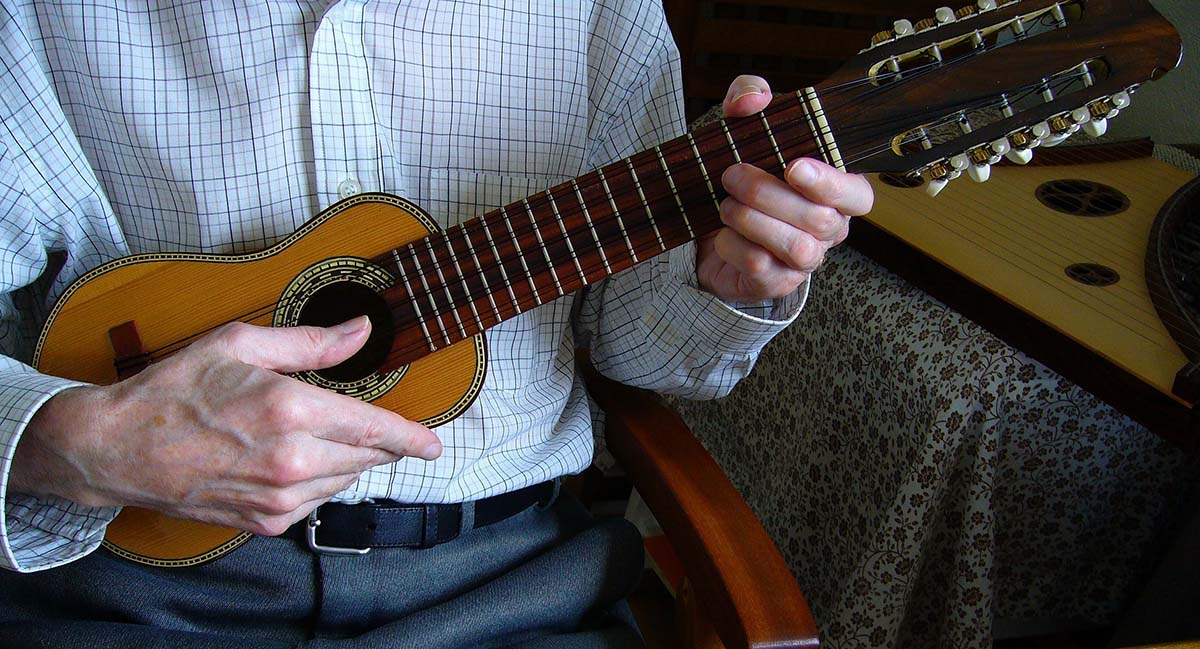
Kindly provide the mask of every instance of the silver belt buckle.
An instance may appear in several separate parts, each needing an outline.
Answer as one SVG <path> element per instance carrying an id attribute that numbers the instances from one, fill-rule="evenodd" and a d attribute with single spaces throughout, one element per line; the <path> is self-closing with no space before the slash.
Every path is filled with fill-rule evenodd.
<path id="1" fill-rule="evenodd" d="M 320 507 L 316 507 L 310 514 L 307 521 L 306 534 L 307 545 L 311 551 L 321 554 L 340 556 L 359 556 L 364 555 L 370 552 L 371 548 L 353 548 L 329 546 L 322 545 L 317 542 L 316 535 L 316 531 L 321 523 L 318 514 Z"/>

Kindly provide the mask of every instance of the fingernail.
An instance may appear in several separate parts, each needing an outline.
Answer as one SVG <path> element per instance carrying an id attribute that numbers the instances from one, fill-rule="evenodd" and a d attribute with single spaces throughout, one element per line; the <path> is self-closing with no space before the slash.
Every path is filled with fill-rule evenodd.
<path id="1" fill-rule="evenodd" d="M 807 163 L 802 159 L 797 159 L 789 166 L 785 175 L 787 181 L 791 184 L 798 186 L 807 186 L 814 182 L 816 177 L 815 170 Z"/>
<path id="2" fill-rule="evenodd" d="M 753 95 L 759 95 L 763 94 L 763 89 L 753 84 L 748 83 L 739 85 L 734 88 L 733 97 L 730 103 L 735 103 L 742 98 Z"/>
<path id="3" fill-rule="evenodd" d="M 437 458 L 442 454 L 443 446 L 440 440 L 435 440 L 424 449 L 421 454 L 420 457 L 427 460 L 433 460 Z"/>
<path id="4" fill-rule="evenodd" d="M 343 335 L 347 335 L 355 333 L 363 329 L 369 321 L 368 317 L 363 315 L 334 326 L 335 331 Z"/>

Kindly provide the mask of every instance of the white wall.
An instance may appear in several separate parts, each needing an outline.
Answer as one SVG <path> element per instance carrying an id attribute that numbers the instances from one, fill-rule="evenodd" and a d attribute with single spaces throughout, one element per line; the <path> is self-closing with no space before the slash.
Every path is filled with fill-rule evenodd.
<path id="1" fill-rule="evenodd" d="M 1200 143 L 1200 17 L 1195 10 L 1200 9 L 1200 0 L 1150 0 L 1156 9 L 1172 22 L 1183 38 L 1184 62 L 1160 81 L 1145 84 L 1133 98 L 1132 106 L 1110 123 L 1110 133 L 1121 138 L 1149 136 L 1156 142 L 1165 144 L 1182 143 Z"/>

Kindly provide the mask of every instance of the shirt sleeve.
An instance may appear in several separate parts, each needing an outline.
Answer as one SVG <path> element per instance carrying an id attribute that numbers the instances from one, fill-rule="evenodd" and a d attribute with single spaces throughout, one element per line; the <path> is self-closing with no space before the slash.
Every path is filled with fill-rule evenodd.
<path id="1" fill-rule="evenodd" d="M 99 546 L 106 525 L 117 514 L 115 508 L 89 508 L 56 498 L 39 498 L 9 490 L 9 477 L 15 451 L 25 428 L 37 409 L 55 394 L 80 383 L 40 374 L 30 365 L 38 332 L 54 296 L 87 267 L 121 254 L 117 228 L 91 169 L 79 148 L 36 53 L 22 29 L 20 10 L 0 1 L 0 353 L 0 502 L 4 511 L 0 523 L 0 567 L 25 572 L 49 568 L 83 556 Z"/>
<path id="2" fill-rule="evenodd" d="M 697 288 L 695 244 L 689 243 L 613 276 L 592 288 L 582 303 L 578 319 L 580 342 L 591 347 L 591 360 L 600 372 L 624 383 L 696 399 L 724 396 L 751 370 L 763 346 L 795 319 L 807 298 L 808 282 L 785 298 L 757 303 L 727 303 Z M 589 163 L 595 168 L 656 145 L 685 132 L 678 55 L 659 2 L 619 2 L 622 11 L 598 15 L 590 53 L 594 120 Z"/>

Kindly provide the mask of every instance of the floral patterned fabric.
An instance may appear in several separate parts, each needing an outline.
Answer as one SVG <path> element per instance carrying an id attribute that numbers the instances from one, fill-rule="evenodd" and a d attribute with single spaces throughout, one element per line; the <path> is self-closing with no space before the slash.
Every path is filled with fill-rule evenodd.
<path id="1" fill-rule="evenodd" d="M 821 626 L 824 645 L 836 649 L 894 647 L 989 647 L 997 619 L 1018 624 L 1111 624 L 1151 569 L 1198 468 L 1184 454 L 1102 402 L 845 245 L 835 250 L 815 279 L 809 304 L 797 322 L 768 346 L 754 373 L 724 400 L 673 403 L 744 494 L 792 566 Z"/>

